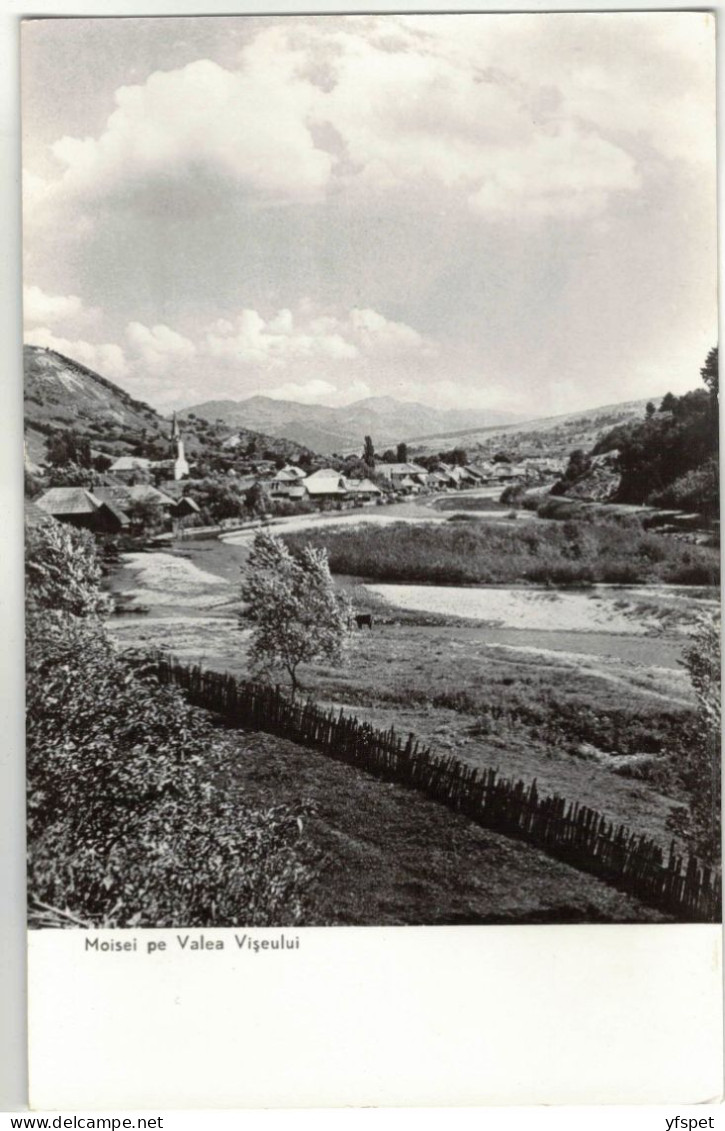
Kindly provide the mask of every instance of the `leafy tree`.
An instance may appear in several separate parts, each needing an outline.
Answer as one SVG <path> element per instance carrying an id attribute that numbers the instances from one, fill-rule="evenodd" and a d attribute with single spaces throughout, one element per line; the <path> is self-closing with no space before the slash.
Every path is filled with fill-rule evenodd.
<path id="1" fill-rule="evenodd" d="M 26 586 L 26 598 L 29 609 L 50 609 L 71 614 L 78 617 L 104 614 L 110 610 L 109 598 L 101 591 L 102 572 L 93 535 L 86 531 L 50 520 L 26 531 L 25 556 Z"/>
<path id="2" fill-rule="evenodd" d="M 270 508 L 270 501 L 265 490 L 259 482 L 255 482 L 245 493 L 244 497 L 245 505 L 248 511 L 255 515 L 262 515 L 268 513 Z"/>
<path id="3" fill-rule="evenodd" d="M 718 347 L 714 346 L 710 351 L 703 366 L 700 371 L 702 379 L 712 397 L 717 401 L 719 394 L 719 377 L 718 354 Z"/>
<path id="4" fill-rule="evenodd" d="M 45 610 L 30 617 L 27 678 L 28 880 L 31 921 L 60 926 L 128 927 L 132 926 L 279 925 L 299 922 L 311 876 L 298 814 L 285 807 L 255 811 L 213 784 L 216 778 L 230 775 L 239 746 L 227 748 L 214 732 L 206 713 L 189 708 L 177 688 L 160 686 L 151 670 L 133 669 L 113 647 L 99 621 Z"/>
<path id="5" fill-rule="evenodd" d="M 67 464 L 74 464 L 88 469 L 92 463 L 90 447 L 90 443 L 87 437 L 80 436 L 71 429 L 53 432 L 48 439 L 46 449 L 48 462 L 53 466 L 61 467 Z"/>
<path id="6" fill-rule="evenodd" d="M 161 529 L 166 524 L 166 517 L 163 509 L 158 499 L 152 497 L 148 498 L 132 499 L 123 509 L 128 516 L 133 528 L 140 531 L 150 532 Z"/>
<path id="7" fill-rule="evenodd" d="M 364 438 L 364 448 L 362 456 L 363 462 L 373 469 L 375 465 L 375 449 L 371 438 L 369 435 Z"/>
<path id="8" fill-rule="evenodd" d="M 386 449 L 383 453 L 381 458 L 383 462 L 388 463 L 393 463 L 397 462 L 397 453 L 391 449 Z"/>
<path id="9" fill-rule="evenodd" d="M 193 481 L 187 492 L 194 500 L 200 508 L 202 522 L 217 523 L 227 518 L 238 518 L 243 516 L 245 511 L 245 497 L 239 493 L 230 480 L 226 477 L 207 476 L 203 479 Z"/>
<path id="10" fill-rule="evenodd" d="M 30 920 L 33 925 L 86 927 L 279 925 L 301 921 L 313 872 L 298 813 L 284 807 L 259 811 L 248 809 L 215 785 L 215 779 L 229 776 L 239 747 L 221 742 L 205 713 L 190 708 L 177 688 L 160 686 L 150 664 L 131 663 L 111 644 L 99 613 L 105 610 L 93 540 L 90 534 L 50 521 L 27 534 L 27 683 L 28 877 Z"/>
<path id="11" fill-rule="evenodd" d="M 681 764 L 677 767 L 682 782 L 688 794 L 688 805 L 675 810 L 669 818 L 668 827 L 685 842 L 689 849 L 707 863 L 717 865 L 720 860 L 721 833 L 720 825 L 721 781 L 721 658 L 719 620 L 704 617 L 699 624 L 690 645 L 684 652 L 683 662 L 688 671 L 697 700 L 697 720 L 691 739 L 680 752 Z"/>
<path id="12" fill-rule="evenodd" d="M 325 550 L 304 546 L 298 556 L 293 556 L 286 544 L 264 530 L 257 534 L 249 557 L 241 594 L 248 607 L 246 615 L 254 625 L 251 652 L 252 669 L 258 674 L 269 676 L 277 671 L 284 671 L 290 679 L 293 696 L 299 688 L 298 669 L 301 664 L 324 659 L 334 662 L 339 660 L 349 633 L 349 605 L 345 598 L 336 593 Z"/>
<path id="13" fill-rule="evenodd" d="M 649 401 L 646 406 L 646 416 L 648 419 L 655 415 L 656 411 L 656 405 L 651 401 Z"/>
<path id="14" fill-rule="evenodd" d="M 401 463 L 408 463 L 408 451 L 406 442 L 402 442 L 397 445 L 396 462 Z"/>
<path id="15" fill-rule="evenodd" d="M 660 406 L 660 412 L 673 412 L 676 406 L 678 398 L 677 398 L 670 392 L 668 392 L 663 399 Z"/>

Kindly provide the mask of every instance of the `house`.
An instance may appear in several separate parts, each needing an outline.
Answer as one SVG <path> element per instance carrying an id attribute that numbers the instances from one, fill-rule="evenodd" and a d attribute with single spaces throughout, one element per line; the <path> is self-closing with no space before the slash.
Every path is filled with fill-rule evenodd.
<path id="1" fill-rule="evenodd" d="M 428 473 L 425 468 L 417 464 L 408 462 L 404 463 L 388 463 L 382 462 L 376 465 L 376 470 L 388 480 L 395 489 L 404 490 L 408 493 L 419 490 L 428 484 Z M 404 488 L 403 484 L 406 480 L 410 481 Z"/>
<path id="2" fill-rule="evenodd" d="M 277 471 L 270 483 L 270 493 L 273 497 L 294 498 L 304 497 L 304 492 L 300 493 L 299 488 L 302 482 L 306 477 L 306 473 L 300 468 L 292 465 L 288 465 Z"/>
<path id="3" fill-rule="evenodd" d="M 323 501 L 327 499 L 340 500 L 347 498 L 348 494 L 344 478 L 341 473 L 330 468 L 323 468 L 307 476 L 300 485 L 313 501 Z"/>
<path id="4" fill-rule="evenodd" d="M 126 510 L 131 503 L 146 502 L 158 504 L 163 511 L 171 511 L 176 504 L 174 499 L 167 494 L 148 484 L 137 484 L 106 487 L 94 487 L 93 492 L 94 496 L 102 501 L 112 503 L 122 510 Z"/>
<path id="5" fill-rule="evenodd" d="M 127 478 L 131 479 L 139 474 L 150 474 L 153 461 L 142 457 L 126 456 L 121 456 L 112 463 L 108 471 L 122 478 Z"/>
<path id="6" fill-rule="evenodd" d="M 383 491 L 373 481 L 368 478 L 361 480 L 343 478 L 343 482 L 348 495 L 353 501 L 360 502 L 368 502 L 383 495 Z"/>
<path id="7" fill-rule="evenodd" d="M 129 518 L 114 502 L 99 499 L 91 490 L 80 487 L 56 487 L 48 490 L 36 500 L 37 506 L 48 515 L 62 522 L 66 522 L 71 525 L 99 532 L 118 532 L 129 525 Z"/>

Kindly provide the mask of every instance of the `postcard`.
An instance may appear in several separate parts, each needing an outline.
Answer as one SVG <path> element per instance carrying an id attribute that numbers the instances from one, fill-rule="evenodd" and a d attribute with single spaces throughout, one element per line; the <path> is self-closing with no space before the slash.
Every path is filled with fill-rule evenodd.
<path id="1" fill-rule="evenodd" d="M 31 1102 L 38 1109 L 711 1102 L 721 1093 L 720 924 L 721 920 L 719 418 L 714 17 L 703 12 L 605 12 L 28 18 L 22 28 L 29 1018 Z"/>

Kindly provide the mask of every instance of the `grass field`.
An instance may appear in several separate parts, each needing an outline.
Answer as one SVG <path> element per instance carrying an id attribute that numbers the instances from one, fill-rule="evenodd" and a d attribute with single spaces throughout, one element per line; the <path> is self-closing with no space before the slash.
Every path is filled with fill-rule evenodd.
<path id="1" fill-rule="evenodd" d="M 234 770 L 228 771 L 223 784 L 230 795 L 259 807 L 289 803 L 296 808 L 312 803 L 314 811 L 304 819 L 304 833 L 320 861 L 318 882 L 312 892 L 307 925 L 411 925 L 665 921 L 664 916 L 611 887 L 524 844 L 483 829 L 416 792 L 382 782 L 353 767 L 338 764 L 313 751 L 266 735 L 229 732 L 227 739 L 236 753 Z"/>
<path id="2" fill-rule="evenodd" d="M 434 750 L 529 781 L 536 777 L 540 791 L 561 793 L 668 845 L 667 816 L 682 799 L 671 764 L 672 754 L 686 740 L 694 703 L 688 679 L 678 662 L 692 617 L 717 599 L 713 590 L 651 587 L 563 592 L 519 586 L 464 591 L 441 614 L 396 604 L 408 587 L 392 587 L 392 598 L 386 600 L 359 576 L 336 577 L 359 611 L 372 610 L 375 628 L 353 633 L 343 666 L 308 665 L 301 674 L 305 691 L 324 704 L 340 706 L 380 726 L 413 732 Z M 276 756 L 244 764 L 244 785 L 270 798 L 299 789 L 319 805 L 348 789 L 355 805 L 342 832 L 337 818 L 322 817 L 318 832 L 328 854 L 329 914 L 336 888 L 342 921 L 433 922 L 437 905 L 456 921 L 551 921 L 581 914 L 593 920 L 610 915 L 571 897 L 569 869 L 539 875 L 540 904 L 521 877 L 515 853 L 530 850 L 497 842 L 497 878 L 477 876 L 494 841 L 469 826 L 454 834 L 434 804 L 404 792 L 390 812 L 397 827 L 379 842 L 380 806 L 393 788 L 366 778 L 364 805 L 356 771 L 305 752 L 300 761 L 289 750 L 281 763 Z M 211 542 L 181 544 L 181 557 L 146 555 L 117 584 L 148 610 L 148 614 L 116 618 L 112 630 L 121 644 L 166 647 L 185 660 L 247 676 L 249 631 L 240 631 L 238 581 L 246 552 L 243 546 Z M 497 623 L 466 620 L 470 595 L 492 594 L 507 615 Z M 516 610 L 523 600 L 539 600 L 555 613 L 544 627 L 535 629 L 530 617 L 517 627 Z M 557 608 L 571 599 L 586 611 L 577 631 L 565 630 Z M 431 837 L 406 826 L 404 816 L 425 803 Z M 471 869 L 470 879 L 451 885 L 453 867 Z M 359 866 L 360 874 L 346 891 L 346 873 Z M 258 738 L 267 752 L 277 750 L 277 740 Z M 442 847 L 444 836 L 455 839 L 452 857 Z M 598 629 L 587 603 L 600 609 Z M 590 877 L 582 877 L 582 892 L 593 890 Z M 388 894 L 374 895 L 380 883 Z M 324 536 L 335 539 L 332 525 Z"/>

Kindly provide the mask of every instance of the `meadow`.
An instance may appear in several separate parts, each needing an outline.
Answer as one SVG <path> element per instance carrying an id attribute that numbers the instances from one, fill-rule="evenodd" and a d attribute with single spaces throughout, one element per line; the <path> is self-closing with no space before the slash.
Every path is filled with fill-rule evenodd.
<path id="1" fill-rule="evenodd" d="M 349 575 L 382 581 L 458 585 L 507 585 L 519 583 L 562 585 L 663 583 L 702 586 L 719 584 L 719 553 L 713 548 L 693 545 L 642 529 L 638 523 L 611 521 L 596 522 L 574 521 L 511 525 L 482 522 L 454 522 L 426 525 L 393 524 L 385 527 L 314 530 L 284 536 L 293 551 L 306 544 L 327 548 L 332 574 Z"/>

